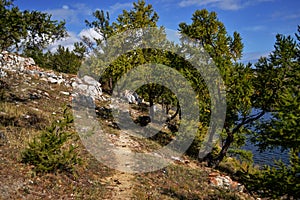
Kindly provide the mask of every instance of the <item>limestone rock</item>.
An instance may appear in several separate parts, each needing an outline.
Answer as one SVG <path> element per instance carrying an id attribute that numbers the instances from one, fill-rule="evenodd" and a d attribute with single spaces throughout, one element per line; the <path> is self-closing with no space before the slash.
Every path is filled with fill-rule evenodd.
<path id="1" fill-rule="evenodd" d="M 31 76 L 40 77 L 42 81 L 46 81 L 52 84 L 60 84 L 64 83 L 65 85 L 69 85 L 69 83 L 65 77 L 61 74 L 58 75 L 51 70 L 46 71 L 46 70 L 41 68 L 37 66 L 32 58 L 26 58 L 16 54 L 9 53 L 5 51 L 1 53 L 0 54 L 0 77 L 4 77 L 7 75 L 6 71 L 17 73 L 21 75 L 27 74 Z"/>
<path id="2" fill-rule="evenodd" d="M 237 182 L 232 180 L 229 176 L 225 176 L 220 174 L 217 172 L 213 172 L 209 174 L 209 181 L 211 186 L 218 187 L 231 190 L 234 191 L 243 192 L 244 188 L 245 187 L 241 184 Z"/>
<path id="3" fill-rule="evenodd" d="M 136 104 L 140 104 L 142 101 L 139 97 L 137 93 L 129 90 L 125 90 L 123 94 L 122 98 L 127 100 L 129 102 L 127 103 Z"/>
<path id="4" fill-rule="evenodd" d="M 81 78 L 76 78 L 74 82 L 71 84 L 74 90 L 75 94 L 80 94 L 91 97 L 94 101 L 96 99 L 101 100 L 102 98 L 102 93 L 101 84 L 92 77 L 86 75 Z"/>

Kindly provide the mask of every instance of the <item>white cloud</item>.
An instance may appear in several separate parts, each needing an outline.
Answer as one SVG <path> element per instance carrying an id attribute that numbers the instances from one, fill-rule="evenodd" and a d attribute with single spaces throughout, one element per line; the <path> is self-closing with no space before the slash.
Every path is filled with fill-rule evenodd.
<path id="1" fill-rule="evenodd" d="M 54 19 L 59 20 L 64 20 L 68 23 L 76 23 L 78 20 L 77 14 L 75 10 L 71 9 L 66 9 L 66 6 L 64 6 L 64 7 L 56 9 L 48 10 L 44 11 L 51 14 Z"/>
<path id="2" fill-rule="evenodd" d="M 65 9 L 69 9 L 69 6 L 67 5 L 63 5 L 63 7 L 61 8 Z"/>
<path id="3" fill-rule="evenodd" d="M 69 48 L 71 50 L 75 49 L 74 48 L 74 45 L 72 45 L 76 42 L 79 42 L 80 40 L 79 36 L 72 32 L 68 32 L 69 37 L 59 40 L 54 42 L 53 44 L 49 45 L 47 49 L 51 51 L 51 52 L 55 52 L 59 45 L 64 46 L 62 47 Z"/>
<path id="4" fill-rule="evenodd" d="M 294 13 L 288 12 L 278 11 L 276 12 L 275 12 L 271 15 L 272 19 L 277 19 L 275 20 L 279 19 L 288 20 L 300 19 L 300 14 L 299 12 L 295 13 L 294 11 Z"/>
<path id="5" fill-rule="evenodd" d="M 94 9 L 89 8 L 86 4 L 82 3 L 78 3 L 73 5 L 74 9 L 75 10 L 79 13 L 85 15 L 91 15 L 94 10 Z"/>
<path id="6" fill-rule="evenodd" d="M 266 29 L 266 27 L 265 26 L 257 25 L 258 26 L 253 26 L 244 28 L 244 30 L 249 31 L 255 32 L 258 31 L 262 31 Z"/>
<path id="7" fill-rule="evenodd" d="M 83 36 L 87 37 L 89 39 L 94 42 L 95 42 L 94 39 L 94 38 L 98 39 L 102 38 L 102 36 L 92 28 L 88 29 L 84 29 L 77 35 L 81 38 L 83 38 Z"/>
<path id="8" fill-rule="evenodd" d="M 75 4 L 71 6 L 67 5 L 63 5 L 61 8 L 46 10 L 44 11 L 52 15 L 54 19 L 59 20 L 64 20 L 69 24 L 79 24 L 83 23 L 83 20 L 85 20 L 81 18 L 92 14 L 93 10 L 88 7 L 84 4 Z"/>
<path id="9" fill-rule="evenodd" d="M 180 7 L 197 6 L 205 6 L 216 7 L 222 10 L 237 10 L 253 5 L 264 2 L 274 1 L 272 0 L 250 0 L 246 1 L 236 0 L 183 0 L 178 4 Z"/>
<path id="10" fill-rule="evenodd" d="M 238 10 L 244 7 L 244 5 L 239 2 L 241 1 L 231 0 L 224 0 L 220 2 L 217 6 L 222 9 L 225 10 Z"/>
<path id="11" fill-rule="evenodd" d="M 295 13 L 293 14 L 289 14 L 285 16 L 284 15 L 284 19 L 288 19 L 286 20 L 293 19 L 300 19 L 300 13 Z"/>
<path id="12" fill-rule="evenodd" d="M 132 7 L 132 3 L 117 3 L 109 7 L 109 13 L 112 14 L 119 10 L 124 10 L 124 9 Z"/>
<path id="13" fill-rule="evenodd" d="M 84 36 L 88 38 L 93 42 L 95 43 L 94 37 L 98 39 L 102 37 L 99 33 L 94 30 L 95 29 L 89 28 L 91 29 L 84 29 L 78 34 L 73 33 L 75 32 L 68 32 L 69 37 L 56 41 L 53 44 L 49 45 L 47 49 L 51 51 L 51 52 L 55 52 L 57 49 L 59 45 L 66 47 L 64 48 L 69 48 L 69 50 L 73 50 L 74 48 L 74 43 L 79 42 L 80 42 L 82 37 Z"/>
<path id="14" fill-rule="evenodd" d="M 220 0 L 205 0 L 201 1 L 197 0 L 184 0 L 180 2 L 179 5 L 181 7 L 186 7 L 196 5 L 203 6 L 201 5 L 206 5 L 218 2 L 220 2 Z"/>
<path id="15" fill-rule="evenodd" d="M 208 6 L 217 7 L 224 10 L 237 10 L 241 8 L 242 6 L 239 0 L 201 0 L 203 1 L 195 0 L 184 0 L 179 3 L 180 8 L 181 7 L 185 7 L 197 5 L 198 6 Z"/>

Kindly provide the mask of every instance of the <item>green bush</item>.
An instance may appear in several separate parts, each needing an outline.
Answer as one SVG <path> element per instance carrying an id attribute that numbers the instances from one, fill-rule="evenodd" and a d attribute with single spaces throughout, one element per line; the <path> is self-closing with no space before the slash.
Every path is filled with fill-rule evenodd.
<path id="1" fill-rule="evenodd" d="M 52 125 L 47 128 L 38 136 L 34 138 L 31 142 L 29 142 L 28 146 L 21 154 L 23 164 L 24 163 L 30 164 L 34 166 L 34 169 L 37 173 L 58 172 L 64 171 L 74 173 L 74 167 L 81 162 L 81 161 L 76 150 L 78 146 L 75 146 L 71 143 L 74 138 L 74 134 L 67 131 L 73 121 L 71 114 L 65 108 L 63 119 L 55 121 Z"/>
<path id="2" fill-rule="evenodd" d="M 186 127 L 188 132 L 189 132 L 189 127 L 198 126 L 198 130 L 194 136 L 194 137 L 193 141 L 189 147 L 186 152 L 186 154 L 193 158 L 198 158 L 199 154 L 199 150 L 200 151 L 202 146 L 206 144 L 204 144 L 204 139 L 205 135 L 207 132 L 207 128 L 202 126 L 202 123 L 198 122 L 200 123 L 195 122 L 196 121 L 183 122 L 181 119 L 180 126 L 184 125 Z M 196 123 L 198 124 L 196 125 L 195 123 Z"/>
<path id="3" fill-rule="evenodd" d="M 60 72 L 75 74 L 77 73 L 79 68 L 81 65 L 81 59 L 75 52 L 71 51 L 67 48 L 65 48 L 61 46 L 59 46 L 56 52 L 50 55 L 50 65 L 53 70 Z"/>
<path id="4" fill-rule="evenodd" d="M 25 49 L 23 53 L 24 58 L 25 57 L 29 57 L 33 58 L 33 59 L 37 65 L 43 68 L 50 69 L 51 69 L 51 59 L 50 61 L 51 52 L 49 51 L 44 53 L 43 50 L 41 50 L 37 48 L 34 48 L 30 49 Z"/>
<path id="5" fill-rule="evenodd" d="M 86 51 L 85 47 L 84 47 L 83 43 L 75 43 L 74 45 L 75 49 L 72 51 L 60 45 L 58 46 L 57 51 L 53 53 L 49 51 L 45 52 L 36 48 L 30 49 L 26 49 L 23 54 L 28 57 L 29 57 L 33 58 L 37 65 L 38 65 L 43 68 L 55 70 L 55 71 L 59 72 L 75 74 L 77 73 L 80 67 Z"/>
<path id="6" fill-rule="evenodd" d="M 244 183 L 249 191 L 258 192 L 261 197 L 268 197 L 274 199 L 297 199 L 300 195 L 300 180 L 297 174 L 299 171 L 298 169 L 296 172 L 293 166 L 287 165 L 280 161 L 276 161 L 276 166 L 271 167 L 269 166 L 264 166 L 264 169 L 257 170 L 251 173 L 249 172 L 241 172 L 239 175 L 240 180 Z"/>

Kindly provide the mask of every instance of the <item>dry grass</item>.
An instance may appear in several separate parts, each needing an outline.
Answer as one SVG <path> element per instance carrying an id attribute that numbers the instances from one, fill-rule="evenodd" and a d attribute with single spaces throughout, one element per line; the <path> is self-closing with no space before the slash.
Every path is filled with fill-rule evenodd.
<path id="1" fill-rule="evenodd" d="M 137 175 L 137 179 L 140 184 L 136 186 L 135 199 L 240 199 L 242 198 L 238 195 L 229 191 L 223 191 L 212 187 L 207 183 L 208 173 L 206 169 L 198 167 L 194 169 L 187 165 L 171 165 L 163 169 L 155 172 Z"/>
<path id="2" fill-rule="evenodd" d="M 75 141 L 79 148 L 79 155 L 83 160 L 83 164 L 76 166 L 76 171 L 75 175 L 67 173 L 51 174 L 38 175 L 34 173 L 33 166 L 22 164 L 19 159 L 21 151 L 25 148 L 29 141 L 54 120 L 62 116 L 63 105 L 70 104 L 69 97 L 58 92 L 61 91 L 70 91 L 70 88 L 60 85 L 50 85 L 33 77 L 29 80 L 27 77 L 11 74 L 5 81 L 9 87 L 1 90 L 2 94 L 0 106 L 0 199 L 119 199 L 116 188 L 125 183 L 119 183 L 118 180 L 113 180 L 112 177 L 129 176 L 128 174 L 119 172 L 104 165 L 98 161 L 90 154 L 79 140 Z M 239 199 L 238 195 L 230 192 L 216 189 L 208 185 L 207 177 L 209 170 L 196 164 L 198 163 L 188 158 L 191 162 L 173 164 L 161 170 L 149 173 L 135 174 L 129 185 L 132 185 L 132 199 Z M 166 130 L 164 137 L 159 137 L 161 145 L 157 143 L 156 139 L 150 140 L 135 139 L 136 142 L 140 144 L 138 149 L 133 150 L 143 152 L 159 148 L 166 141 L 172 137 L 171 133 Z M 108 110 L 103 110 L 98 112 L 98 119 L 103 126 L 103 130 L 107 133 L 119 136 L 119 130 L 114 124 L 114 122 Z M 102 102 L 98 102 L 97 107 L 109 107 L 106 103 Z M 32 94 L 38 96 L 33 98 Z"/>

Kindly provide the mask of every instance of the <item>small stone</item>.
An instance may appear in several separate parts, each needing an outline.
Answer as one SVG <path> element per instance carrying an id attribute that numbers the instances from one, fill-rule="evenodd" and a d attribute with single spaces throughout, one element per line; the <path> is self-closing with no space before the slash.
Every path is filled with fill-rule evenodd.
<path id="1" fill-rule="evenodd" d="M 171 159 L 177 161 L 182 162 L 181 158 L 177 157 L 171 156 Z"/>
<path id="2" fill-rule="evenodd" d="M 58 82 L 58 80 L 54 78 L 50 77 L 49 76 L 48 81 L 49 83 L 53 84 L 57 84 Z"/>
<path id="3" fill-rule="evenodd" d="M 46 92 L 44 92 L 44 94 L 46 97 L 50 97 L 50 95 Z"/>
<path id="4" fill-rule="evenodd" d="M 69 96 L 71 94 L 69 92 L 61 91 L 60 92 L 61 94 Z"/>
<path id="5" fill-rule="evenodd" d="M 40 78 L 41 82 L 42 81 L 48 82 L 48 79 L 46 78 Z"/>

